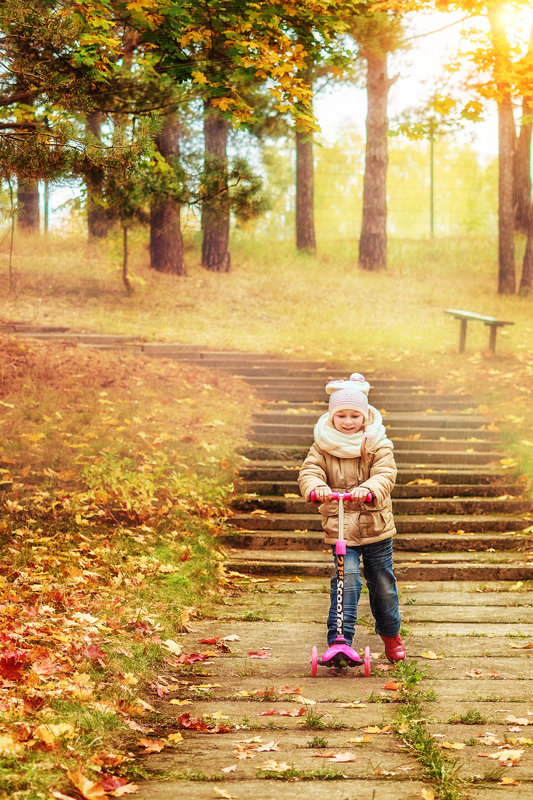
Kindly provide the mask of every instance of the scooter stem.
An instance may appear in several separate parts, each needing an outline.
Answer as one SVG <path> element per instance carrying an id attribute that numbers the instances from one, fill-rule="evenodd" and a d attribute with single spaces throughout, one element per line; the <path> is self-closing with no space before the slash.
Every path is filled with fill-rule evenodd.
<path id="1" fill-rule="evenodd" d="M 340 493 L 338 503 L 338 537 L 336 543 L 336 555 L 346 555 L 346 543 L 344 539 L 344 505 L 342 493 Z"/>

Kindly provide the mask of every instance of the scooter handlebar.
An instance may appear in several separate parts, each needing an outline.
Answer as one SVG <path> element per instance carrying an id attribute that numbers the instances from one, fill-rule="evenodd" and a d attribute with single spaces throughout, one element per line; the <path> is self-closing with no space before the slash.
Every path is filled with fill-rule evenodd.
<path id="1" fill-rule="evenodd" d="M 343 493 L 342 498 L 343 502 L 347 502 L 352 500 L 351 493 Z M 311 502 L 322 502 L 317 499 L 315 491 L 313 490 L 310 495 Z M 338 492 L 333 492 L 332 495 L 331 500 L 339 501 L 341 494 Z M 364 501 L 369 503 L 373 501 L 373 496 L 371 492 L 368 492 Z"/>

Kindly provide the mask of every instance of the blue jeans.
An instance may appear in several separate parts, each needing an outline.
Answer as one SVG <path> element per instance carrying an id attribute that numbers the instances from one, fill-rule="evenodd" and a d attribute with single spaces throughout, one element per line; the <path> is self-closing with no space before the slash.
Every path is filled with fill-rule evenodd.
<path id="1" fill-rule="evenodd" d="M 360 574 L 360 562 L 362 558 L 365 579 L 369 592 L 370 607 L 375 620 L 375 632 L 379 635 L 387 637 L 396 637 L 400 627 L 400 618 L 397 588 L 392 563 L 392 537 L 381 541 L 356 547 L 347 546 L 344 567 L 344 637 L 350 646 L 354 636 L 357 614 L 357 608 L 362 586 Z M 331 579 L 331 604 L 327 622 L 328 634 L 328 645 L 332 644 L 337 635 L 337 575 Z M 335 545 L 332 549 L 336 566 Z"/>

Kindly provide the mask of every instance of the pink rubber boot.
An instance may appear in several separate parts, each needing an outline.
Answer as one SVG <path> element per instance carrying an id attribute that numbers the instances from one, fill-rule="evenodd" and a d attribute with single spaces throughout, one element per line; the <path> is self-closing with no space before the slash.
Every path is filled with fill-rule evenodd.
<path id="1" fill-rule="evenodd" d="M 383 636 L 381 637 L 385 646 L 385 653 L 389 661 L 393 663 L 404 660 L 406 655 L 405 648 L 399 634 L 394 637 L 387 637 Z"/>

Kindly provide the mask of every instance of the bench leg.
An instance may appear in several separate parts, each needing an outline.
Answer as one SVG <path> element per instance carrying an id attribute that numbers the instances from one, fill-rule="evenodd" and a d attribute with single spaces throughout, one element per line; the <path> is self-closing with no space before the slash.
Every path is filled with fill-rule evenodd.
<path id="1" fill-rule="evenodd" d="M 467 326 L 467 319 L 460 319 L 460 325 L 459 348 L 459 353 L 464 353 L 465 349 L 466 336 Z"/>
<path id="2" fill-rule="evenodd" d="M 495 353 L 496 341 L 496 337 L 498 326 L 496 325 L 490 325 L 489 344 L 489 350 L 491 353 Z"/>

